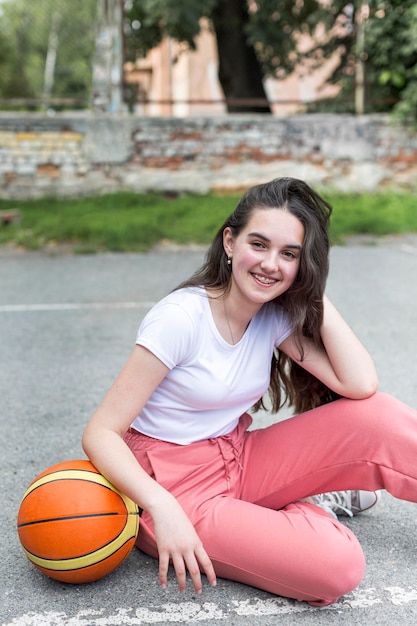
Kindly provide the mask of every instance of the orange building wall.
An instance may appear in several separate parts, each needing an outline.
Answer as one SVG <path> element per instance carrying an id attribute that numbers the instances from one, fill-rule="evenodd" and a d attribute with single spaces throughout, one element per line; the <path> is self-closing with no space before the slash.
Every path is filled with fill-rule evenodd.
<path id="1" fill-rule="evenodd" d="M 210 116 L 226 113 L 226 107 L 222 101 L 224 96 L 217 77 L 217 50 L 214 37 L 206 25 L 198 37 L 196 51 L 182 51 L 178 43 L 168 38 L 163 41 L 161 45 L 151 51 L 145 59 L 138 59 L 136 63 L 125 65 L 125 82 L 138 86 L 139 94 L 135 109 L 136 113 L 152 116 L 169 116 L 182 117 L 199 115 Z M 269 78 L 265 80 L 265 90 L 270 101 L 273 114 L 279 116 L 303 111 L 307 103 L 326 97 L 331 97 L 337 93 L 338 88 L 324 83 L 337 59 L 333 57 L 317 71 L 309 73 L 298 71 L 283 80 Z"/>

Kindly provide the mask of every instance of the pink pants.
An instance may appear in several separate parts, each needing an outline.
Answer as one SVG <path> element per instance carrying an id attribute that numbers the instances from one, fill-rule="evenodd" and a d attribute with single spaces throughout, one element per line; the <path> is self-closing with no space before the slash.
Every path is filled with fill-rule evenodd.
<path id="1" fill-rule="evenodd" d="M 398 498 L 417 502 L 417 412 L 386 394 L 378 394 L 361 401 L 342 399 L 263 429 L 247 431 L 252 417 L 243 415 L 237 428 L 228 435 L 184 446 L 155 440 L 130 429 L 124 438 L 144 469 L 176 497 L 194 524 L 218 576 L 251 585 L 275 594 L 306 601 L 315 605 L 328 605 L 357 586 L 364 573 L 364 557 L 359 542 L 350 530 L 320 508 L 298 500 L 317 493 L 353 489 L 372 490 L 385 489 Z M 137 546 L 149 555 L 158 556 L 150 517 L 143 512 Z"/>

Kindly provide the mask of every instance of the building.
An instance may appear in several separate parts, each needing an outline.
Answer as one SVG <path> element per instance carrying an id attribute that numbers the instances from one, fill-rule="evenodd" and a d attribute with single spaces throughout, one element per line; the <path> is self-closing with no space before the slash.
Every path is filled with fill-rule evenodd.
<path id="1" fill-rule="evenodd" d="M 196 40 L 197 46 L 195 51 L 183 51 L 177 42 L 167 38 L 145 58 L 137 59 L 136 63 L 126 63 L 124 69 L 124 83 L 130 85 L 134 94 L 133 108 L 138 114 L 150 116 L 212 116 L 226 113 L 223 93 L 217 75 L 217 50 L 214 36 L 206 26 Z M 328 98 L 337 94 L 338 88 L 325 82 L 337 60 L 333 57 L 317 71 L 309 72 L 299 70 L 284 80 L 273 79 L 269 78 L 265 80 L 265 89 L 274 115 L 284 115 L 304 111 L 307 104 L 322 98 Z"/>

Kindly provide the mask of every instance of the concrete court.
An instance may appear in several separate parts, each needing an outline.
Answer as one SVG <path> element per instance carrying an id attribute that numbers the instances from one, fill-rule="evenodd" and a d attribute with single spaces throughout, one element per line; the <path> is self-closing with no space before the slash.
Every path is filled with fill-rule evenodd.
<path id="1" fill-rule="evenodd" d="M 100 626 L 185 623 L 190 624 L 248 625 L 393 624 L 401 626 L 417 624 L 417 506 L 395 500 L 386 493 L 377 508 L 352 520 L 343 517 L 361 540 L 367 559 L 367 570 L 360 587 L 331 606 L 320 610 L 221 579 L 215 589 L 206 587 L 200 597 L 190 590 L 180 596 L 172 575 L 167 591 L 159 588 L 156 563 L 135 549 L 121 566 L 105 579 L 85 586 L 67 585 L 50 580 L 29 564 L 18 543 L 15 522 L 21 496 L 32 479 L 45 468 L 64 460 L 84 457 L 79 443 L 84 425 L 123 364 L 133 344 L 138 324 L 150 305 L 192 272 L 203 257 L 202 250 L 157 250 L 147 254 L 76 256 L 48 252 L 24 253 L 0 247 L 0 388 L 1 408 L 0 417 L 2 496 L 0 560 L 0 614 L 2 626 Z M 380 373 L 381 388 L 417 408 L 417 235 L 385 239 L 365 246 L 361 241 L 332 249 L 328 294 L 373 354 Z M 265 413 L 254 420 L 257 425 L 269 424 L 271 416 Z"/>

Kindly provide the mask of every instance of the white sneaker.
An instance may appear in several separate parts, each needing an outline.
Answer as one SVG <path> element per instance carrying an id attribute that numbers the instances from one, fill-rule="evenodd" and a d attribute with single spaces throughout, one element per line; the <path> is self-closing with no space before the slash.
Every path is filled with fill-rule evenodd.
<path id="1" fill-rule="evenodd" d="M 358 490 L 350 490 L 346 491 L 341 491 L 329 492 L 317 495 L 312 498 L 313 502 L 327 512 L 337 518 L 337 515 L 346 515 L 350 517 L 361 513 L 371 508 L 376 505 L 380 498 L 380 491 L 373 492 Z"/>

